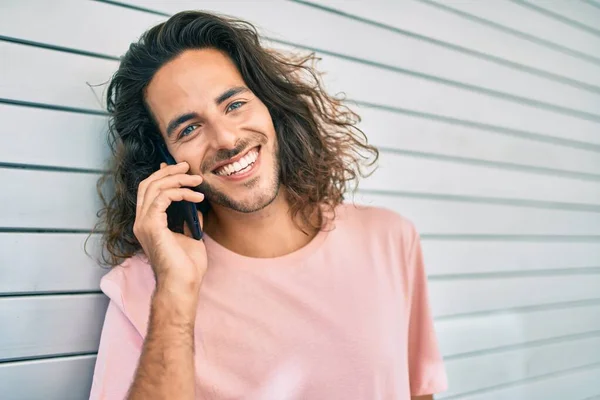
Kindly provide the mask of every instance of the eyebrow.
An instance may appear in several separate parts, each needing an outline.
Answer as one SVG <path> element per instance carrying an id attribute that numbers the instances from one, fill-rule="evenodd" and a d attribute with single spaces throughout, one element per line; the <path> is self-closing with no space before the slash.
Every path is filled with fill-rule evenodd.
<path id="1" fill-rule="evenodd" d="M 223 93 L 215 99 L 215 102 L 217 106 L 221 104 L 231 97 L 236 95 L 240 93 L 249 91 L 249 89 L 243 86 L 238 86 L 240 87 L 234 87 L 230 89 L 229 89 Z"/>
<path id="2" fill-rule="evenodd" d="M 182 124 L 189 120 L 194 119 L 199 117 L 198 113 L 194 112 L 187 112 L 189 113 L 182 114 L 176 117 L 169 122 L 166 129 L 167 137 L 170 137 L 175 129 Z M 240 93 L 249 91 L 249 89 L 243 86 L 234 87 L 227 90 L 216 98 L 215 99 L 215 104 L 218 106 L 230 98 Z"/>

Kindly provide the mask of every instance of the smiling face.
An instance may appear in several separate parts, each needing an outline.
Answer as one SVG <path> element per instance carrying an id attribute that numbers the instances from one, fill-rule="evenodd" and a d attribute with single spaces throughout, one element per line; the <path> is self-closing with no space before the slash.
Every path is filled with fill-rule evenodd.
<path id="1" fill-rule="evenodd" d="M 145 100 L 159 128 L 171 155 L 179 162 L 186 161 L 190 166 L 190 173 L 203 175 L 204 180 L 198 189 L 206 195 L 206 199 L 214 206 L 218 205 L 244 213 L 257 211 L 267 206 L 276 198 L 280 183 L 276 133 L 269 111 L 259 98 L 249 90 L 235 65 L 226 54 L 214 49 L 202 49 L 186 51 L 159 69 L 148 86 L 145 95 Z"/>

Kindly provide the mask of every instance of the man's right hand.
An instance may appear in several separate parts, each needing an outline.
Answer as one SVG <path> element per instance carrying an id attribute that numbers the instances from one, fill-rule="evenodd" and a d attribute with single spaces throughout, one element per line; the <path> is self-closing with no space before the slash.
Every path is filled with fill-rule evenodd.
<path id="1" fill-rule="evenodd" d="M 171 202 L 184 200 L 196 203 L 204 201 L 204 195 L 188 188 L 198 186 L 202 181 L 202 176 L 186 174 L 190 167 L 185 161 L 176 165 L 168 165 L 161 163 L 160 169 L 141 182 L 138 188 L 136 214 L 133 231 L 150 262 L 155 274 L 157 288 L 165 287 L 174 292 L 180 293 L 188 289 L 197 292 L 207 267 L 207 260 L 206 249 L 203 241 L 192 238 L 189 230 L 184 222 L 184 234 L 173 232 L 168 228 L 166 211 Z"/>

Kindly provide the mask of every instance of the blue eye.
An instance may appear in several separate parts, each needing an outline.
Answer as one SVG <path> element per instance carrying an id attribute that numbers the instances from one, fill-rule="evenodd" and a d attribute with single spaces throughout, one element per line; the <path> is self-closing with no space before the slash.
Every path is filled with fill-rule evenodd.
<path id="1" fill-rule="evenodd" d="M 245 103 L 241 101 L 237 101 L 230 104 L 227 109 L 228 112 L 237 109 L 243 105 Z"/>
<path id="2" fill-rule="evenodd" d="M 194 129 L 193 128 L 200 126 L 198 125 L 191 125 L 187 127 L 181 132 L 181 133 L 179 137 L 181 137 L 179 138 L 185 137 L 192 133 Z"/>

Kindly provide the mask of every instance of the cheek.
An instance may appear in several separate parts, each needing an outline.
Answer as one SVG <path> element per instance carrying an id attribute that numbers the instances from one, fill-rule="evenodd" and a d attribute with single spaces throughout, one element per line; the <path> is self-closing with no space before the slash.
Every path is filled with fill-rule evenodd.
<path id="1" fill-rule="evenodd" d="M 189 174 L 201 174 L 202 168 L 203 163 L 205 163 L 207 159 L 207 155 L 206 151 L 205 146 L 201 146 L 200 143 L 197 144 L 192 141 L 190 143 L 186 143 L 182 145 L 178 152 L 177 160 L 186 161 L 190 166 Z"/>
<path id="2" fill-rule="evenodd" d="M 257 108 L 253 114 L 253 121 L 256 125 L 261 127 L 261 131 L 268 135 L 269 137 L 273 136 L 275 132 L 271 115 L 267 107 L 263 103 L 257 104 Z"/>
<path id="3" fill-rule="evenodd" d="M 265 121 L 263 127 L 264 127 L 262 132 L 266 135 L 268 143 L 268 145 L 273 151 L 277 149 L 278 145 L 277 146 L 278 138 L 278 137 L 274 126 L 272 121 L 269 116 Z"/>

